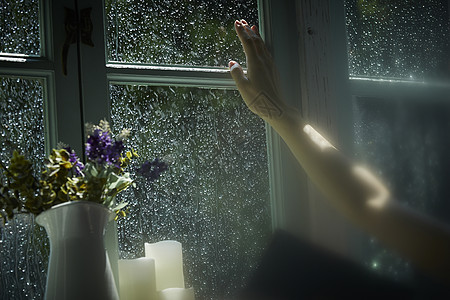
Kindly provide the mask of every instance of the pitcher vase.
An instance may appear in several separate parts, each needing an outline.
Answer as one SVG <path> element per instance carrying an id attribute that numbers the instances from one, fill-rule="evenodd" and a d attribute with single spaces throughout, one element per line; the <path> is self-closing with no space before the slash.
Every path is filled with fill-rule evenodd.
<path id="1" fill-rule="evenodd" d="M 113 213 L 102 204 L 85 201 L 75 201 L 57 205 L 43 212 L 36 217 L 36 222 L 45 228 L 50 242 L 50 253 L 45 296 L 46 300 L 82 300 L 93 299 L 118 300 L 119 298 L 110 263 L 104 244 L 104 235 L 106 224 L 111 220 Z"/>

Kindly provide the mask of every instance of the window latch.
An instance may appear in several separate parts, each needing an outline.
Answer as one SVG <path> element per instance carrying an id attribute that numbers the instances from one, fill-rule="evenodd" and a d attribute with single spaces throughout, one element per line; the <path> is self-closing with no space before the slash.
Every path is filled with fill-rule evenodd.
<path id="1" fill-rule="evenodd" d="M 64 23 L 66 35 L 62 50 L 62 62 L 63 74 L 67 76 L 67 62 L 69 49 L 71 44 L 76 44 L 80 42 L 83 44 L 93 47 L 92 35 L 93 25 L 92 21 L 91 16 L 92 7 L 81 9 L 79 16 L 77 14 L 75 10 L 65 7 L 65 18 Z"/>

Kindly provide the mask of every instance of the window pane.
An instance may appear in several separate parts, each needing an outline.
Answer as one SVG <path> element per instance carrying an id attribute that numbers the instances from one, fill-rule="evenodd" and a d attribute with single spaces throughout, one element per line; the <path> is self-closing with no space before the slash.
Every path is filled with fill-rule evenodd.
<path id="1" fill-rule="evenodd" d="M 114 130 L 118 131 L 123 128 L 131 128 L 130 145 L 140 153 L 140 161 L 159 157 L 170 163 L 169 170 L 150 186 L 139 182 L 137 187 L 126 191 L 126 198 L 130 204 L 128 217 L 119 222 L 119 248 L 123 259 L 143 256 L 143 243 L 169 239 L 179 240 L 183 245 L 186 284 L 195 288 L 198 299 L 222 299 L 226 296 L 231 296 L 243 286 L 271 232 L 268 173 L 264 122 L 249 112 L 236 91 L 178 87 L 124 86 L 114 84 L 111 88 L 112 98 L 112 120 Z"/>
<path id="2" fill-rule="evenodd" d="M 224 0 L 212 1 L 208 0 L 166 1 L 152 1 L 136 0 L 132 1 L 118 0 L 106 0 L 105 5 L 107 20 L 107 44 L 109 61 L 137 63 L 190 65 L 197 66 L 227 66 L 230 59 L 234 59 L 244 63 L 245 57 L 236 36 L 233 23 L 236 19 L 247 18 L 251 24 L 257 24 L 257 7 L 256 0 Z"/>
<path id="3" fill-rule="evenodd" d="M 17 216 L 5 225 L 0 219 L 0 299 L 42 299 L 45 287 L 48 252 L 47 240 L 45 230 L 34 223 L 34 216 L 25 214 Z M 12 151 L 16 149 L 27 157 L 32 158 L 36 169 L 41 168 L 44 157 L 44 138 L 43 97 L 43 86 L 41 80 L 35 80 L 0 77 L 0 137 L 1 154 L 0 158 L 2 163 L 8 165 Z M 5 180 L 0 175 L 0 181 Z"/>
<path id="4" fill-rule="evenodd" d="M 39 0 L 18 1 L 6 0 L 0 2 L 0 53 L 4 53 L 32 55 L 40 55 L 39 14 Z"/>
<path id="5" fill-rule="evenodd" d="M 450 192 L 448 188 L 448 180 L 450 176 L 450 159 L 448 152 L 450 145 L 449 133 L 450 129 L 450 105 L 448 101 L 438 101 L 434 99 L 380 99 L 359 97 L 354 103 L 357 160 L 367 163 L 387 185 L 394 196 L 397 200 L 409 206 L 424 212 L 445 222 L 450 221 Z M 406 262 L 380 246 L 374 238 L 367 242 L 368 259 L 367 264 L 383 273 L 398 278 L 407 278 L 413 275 L 413 271 Z"/>
<path id="6" fill-rule="evenodd" d="M 348 42 L 349 66 L 350 76 L 389 77 L 411 79 L 438 78 L 448 73 L 450 64 L 449 55 L 449 23 L 448 0 L 407 1 L 401 0 L 375 0 L 371 1 L 345 0 L 346 9 Z"/>

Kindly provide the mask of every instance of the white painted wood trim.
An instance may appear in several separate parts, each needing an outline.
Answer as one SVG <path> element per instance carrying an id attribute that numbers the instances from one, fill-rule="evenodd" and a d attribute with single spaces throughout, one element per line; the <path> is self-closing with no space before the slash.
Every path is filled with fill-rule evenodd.
<path id="1" fill-rule="evenodd" d="M 296 235 L 306 235 L 309 231 L 309 206 L 306 175 L 282 139 L 272 128 L 267 128 L 267 134 L 268 152 L 273 228 L 282 228 Z M 301 96 L 300 89 L 300 75 L 298 67 L 298 38 L 295 21 L 295 1 L 262 0 L 259 7 L 260 17 L 260 30 L 279 70 L 282 87 L 281 88 L 287 102 L 299 108 Z"/>
<path id="2" fill-rule="evenodd" d="M 301 80 L 302 101 L 301 105 L 303 117 L 336 146 L 348 156 L 352 156 L 352 145 L 353 139 L 352 128 L 353 124 L 351 96 L 349 90 L 344 5 L 343 0 L 297 0 L 297 26 L 299 39 Z M 310 236 L 314 241 L 342 254 L 353 257 L 359 254 L 357 243 L 356 232 L 346 221 L 310 182 L 309 191 Z"/>

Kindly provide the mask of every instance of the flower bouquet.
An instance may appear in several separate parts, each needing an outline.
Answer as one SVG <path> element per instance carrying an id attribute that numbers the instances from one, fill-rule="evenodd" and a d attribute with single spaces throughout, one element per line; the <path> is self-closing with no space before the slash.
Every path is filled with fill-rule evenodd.
<path id="1" fill-rule="evenodd" d="M 116 212 L 117 216 L 125 215 L 123 208 L 127 205 L 123 202 L 116 204 L 114 200 L 118 193 L 128 188 L 133 182 L 129 172 L 125 171 L 130 164 L 131 160 L 139 156 L 132 150 L 125 151 L 124 141 L 129 134 L 129 130 L 124 130 L 114 140 L 107 121 L 101 121 L 99 125 L 86 124 L 86 130 L 88 137 L 85 146 L 86 164 L 82 163 L 74 151 L 69 146 L 63 146 L 58 149 L 53 149 L 48 158 L 44 161 L 45 169 L 41 171 L 39 179 L 33 175 L 32 163 L 15 150 L 8 167 L 0 163 L 3 174 L 0 190 L 0 215 L 5 221 L 12 218 L 17 212 L 28 212 L 36 215 L 58 204 L 71 201 L 88 201 L 102 204 Z M 136 170 L 137 174 L 146 178 L 149 182 L 157 179 L 161 173 L 167 169 L 167 164 L 157 158 L 152 161 L 145 161 L 141 167 Z"/>
<path id="2" fill-rule="evenodd" d="M 32 163 L 15 150 L 8 166 L 0 165 L 3 173 L 0 177 L 0 214 L 5 221 L 12 218 L 15 213 L 28 212 L 37 215 L 36 222 L 46 229 L 50 242 L 50 253 L 45 296 L 46 300 L 109 299 L 118 299 L 116 283 L 113 277 L 109 256 L 105 251 L 104 236 L 106 225 L 115 214 L 116 218 L 125 214 L 124 209 L 127 203 L 115 203 L 115 196 L 133 184 L 130 173 L 126 171 L 132 160 L 138 156 L 133 150 L 126 151 L 123 142 L 129 132 L 125 129 L 115 140 L 112 136 L 108 122 L 103 121 L 98 125 L 87 125 L 88 138 L 85 147 L 86 163 L 82 163 L 71 147 L 64 146 L 54 149 L 45 161 L 45 167 L 37 179 L 33 173 Z M 167 169 L 167 164 L 156 159 L 152 161 L 147 161 L 135 171 L 151 182 L 157 179 L 161 173 Z"/>

